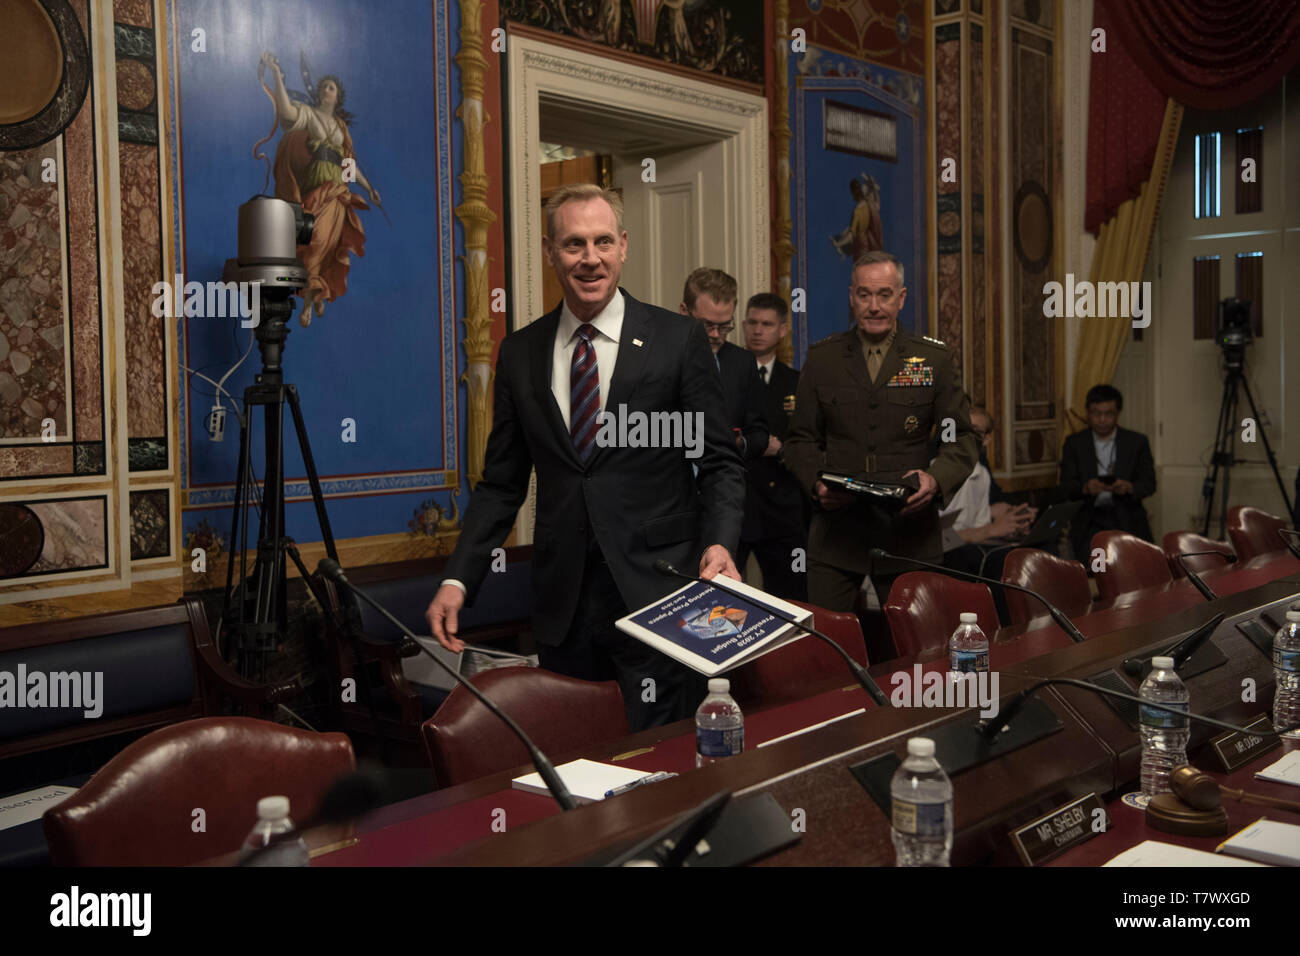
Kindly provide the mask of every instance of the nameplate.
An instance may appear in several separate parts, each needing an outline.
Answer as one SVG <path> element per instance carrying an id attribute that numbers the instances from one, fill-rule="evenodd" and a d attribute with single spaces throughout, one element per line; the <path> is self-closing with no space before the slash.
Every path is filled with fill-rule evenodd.
<path id="1" fill-rule="evenodd" d="M 1092 792 L 1061 807 L 1015 830 L 1010 834 L 1013 845 L 1025 866 L 1039 866 L 1097 835 L 1099 831 L 1094 829 L 1094 821 L 1098 819 L 1097 810 L 1102 813 L 1101 819 L 1105 821 L 1105 829 L 1109 829 L 1110 823 L 1101 800 L 1096 793 Z"/>
<path id="2" fill-rule="evenodd" d="M 1254 733 L 1231 732 L 1211 740 L 1210 744 L 1224 771 L 1228 773 L 1234 772 L 1263 754 L 1281 745 L 1281 739 L 1272 733 L 1273 728 L 1267 717 L 1261 715 L 1246 726 L 1246 730 Z"/>

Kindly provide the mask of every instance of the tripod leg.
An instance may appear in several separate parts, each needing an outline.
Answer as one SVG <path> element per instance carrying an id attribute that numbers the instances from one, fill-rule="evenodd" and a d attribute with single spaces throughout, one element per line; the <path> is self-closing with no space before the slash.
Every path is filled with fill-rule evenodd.
<path id="1" fill-rule="evenodd" d="M 294 386 L 288 384 L 286 388 L 291 411 L 313 499 L 327 554 L 333 560 L 338 560 L 336 549 L 328 517 L 325 508 L 319 480 L 301 410 L 298 394 Z"/>
<path id="2" fill-rule="evenodd" d="M 1227 440 L 1225 432 L 1230 426 L 1229 410 L 1231 402 L 1230 382 L 1226 380 L 1219 410 L 1215 436 L 1215 442 L 1208 474 L 1203 484 L 1202 494 L 1204 505 L 1204 514 L 1201 535 L 1208 536 L 1214 508 L 1214 503 L 1223 446 Z"/>
<path id="3" fill-rule="evenodd" d="M 244 398 L 246 414 L 240 425 L 239 463 L 235 485 L 231 531 L 228 541 L 230 548 L 227 563 L 227 574 L 223 601 L 222 628 L 229 633 L 230 616 L 232 600 L 232 582 L 235 563 L 234 547 L 240 524 L 241 509 L 247 493 L 245 479 L 249 446 L 249 427 L 251 423 L 247 413 L 248 405 L 247 393 Z M 240 601 L 240 615 L 242 619 L 243 597 L 241 592 Z M 241 589 L 244 584 L 241 577 Z"/>
<path id="4" fill-rule="evenodd" d="M 1248 383 L 1243 374 L 1242 381 L 1242 386 L 1245 391 L 1256 427 L 1257 432 L 1263 444 L 1268 462 L 1276 480 L 1286 508 L 1285 514 L 1289 517 L 1292 513 L 1292 504 L 1282 478 L 1272 449 L 1267 437 Z"/>
<path id="5" fill-rule="evenodd" d="M 1224 473 L 1223 492 L 1220 503 L 1220 521 L 1219 540 L 1226 540 L 1227 518 L 1229 506 L 1232 468 L 1235 463 L 1235 442 L 1239 408 L 1239 386 L 1241 379 L 1239 372 L 1234 372 L 1230 374 L 1231 390 L 1231 408 L 1225 431 L 1226 456 L 1224 460 Z"/>

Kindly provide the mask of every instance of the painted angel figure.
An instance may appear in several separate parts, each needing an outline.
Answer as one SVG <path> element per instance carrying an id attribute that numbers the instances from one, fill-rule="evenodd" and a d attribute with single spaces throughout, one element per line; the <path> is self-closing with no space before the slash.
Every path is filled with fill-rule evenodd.
<path id="1" fill-rule="evenodd" d="M 334 301 L 346 293 L 351 254 L 364 257 L 365 234 L 357 211 L 371 208 L 348 184 L 354 181 L 365 189 L 371 203 L 383 210 L 379 193 L 369 182 L 359 166 L 348 127 L 353 118 L 343 107 L 346 92 L 337 75 L 325 75 L 313 84 L 304 54 L 301 59 L 301 75 L 308 94 L 287 90 L 282 71 L 275 56 L 265 51 L 260 58 L 259 81 L 275 107 L 276 123 L 284 132 L 276 148 L 274 167 L 276 198 L 301 203 L 305 211 L 316 217 L 310 244 L 297 249 L 310 275 L 309 284 L 303 292 L 304 305 L 299 322 L 308 327 L 313 312 L 321 317 L 327 301 Z M 258 149 L 274 135 L 275 125 L 269 135 L 254 146 L 254 157 L 267 159 Z M 273 90 L 267 87 L 261 76 L 268 69 L 273 76 Z"/>
<path id="2" fill-rule="evenodd" d="M 862 254 L 883 249 L 883 230 L 880 212 L 880 194 L 878 184 L 871 175 L 862 172 L 857 179 L 851 180 L 849 186 L 855 205 L 849 226 L 840 233 L 831 237 L 832 243 L 841 256 L 856 261 Z"/>

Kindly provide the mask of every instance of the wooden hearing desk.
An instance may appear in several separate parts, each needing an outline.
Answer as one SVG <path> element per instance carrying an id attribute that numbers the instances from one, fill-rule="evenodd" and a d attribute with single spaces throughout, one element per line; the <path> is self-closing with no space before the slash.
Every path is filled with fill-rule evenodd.
<path id="1" fill-rule="evenodd" d="M 510 789 L 511 778 L 532 769 L 524 766 L 383 808 L 361 824 L 357 844 L 316 858 L 312 865 L 539 865 L 576 863 L 616 846 L 631 845 L 723 789 L 738 798 L 769 792 L 787 812 L 804 811 L 801 842 L 761 862 L 765 865 L 893 865 L 889 821 L 846 768 L 878 754 L 904 754 L 907 739 L 953 721 L 972 722 L 976 712 L 937 708 L 876 708 L 859 687 L 839 680 L 813 688 L 803 700 L 746 715 L 747 753 L 719 764 L 694 770 L 694 734 L 691 720 L 657 728 L 581 753 L 551 755 L 556 764 L 582 756 L 646 770 L 673 770 L 681 776 L 562 814 L 551 799 Z M 1089 676 L 1118 667 L 1125 657 L 1160 650 L 1220 610 L 1229 616 L 1214 638 L 1229 658 L 1228 664 L 1189 680 L 1197 711 L 1226 719 L 1251 717 L 1271 704 L 1272 675 L 1267 660 L 1230 626 L 1235 619 L 1300 598 L 1300 562 L 1285 554 L 1204 575 L 1222 597 L 1209 604 L 1185 581 L 1120 598 L 1076 622 L 1089 641 L 1075 646 L 1053 625 L 1001 630 L 991 648 L 991 666 L 1000 673 L 1003 697 L 1045 676 Z M 1048 687 L 1038 694 L 1063 725 L 1059 732 L 955 776 L 955 834 L 952 861 L 956 865 L 1016 862 L 1007 831 L 1091 790 L 1106 796 L 1129 778 L 1137 734 L 1105 705 L 1072 688 Z M 1256 679 L 1260 704 L 1243 706 L 1231 687 L 1244 675 Z M 866 711 L 766 747 L 764 741 L 859 709 Z M 890 661 L 871 669 L 888 694 L 890 673 L 911 668 L 912 661 Z M 944 669 L 944 661 L 921 662 L 924 670 Z"/>

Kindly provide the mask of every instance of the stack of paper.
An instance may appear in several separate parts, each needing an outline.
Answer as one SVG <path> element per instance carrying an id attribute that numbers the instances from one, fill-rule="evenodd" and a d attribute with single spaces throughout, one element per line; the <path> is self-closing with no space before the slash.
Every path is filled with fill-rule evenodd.
<path id="1" fill-rule="evenodd" d="M 582 804 L 602 800 L 607 792 L 650 775 L 648 772 L 583 759 L 579 759 L 556 767 L 557 773 L 576 800 Z M 551 794 L 538 772 L 512 779 L 512 788 L 545 796 Z"/>
<path id="2" fill-rule="evenodd" d="M 1286 753 L 1283 757 L 1256 773 L 1254 778 L 1266 781 L 1300 786 L 1300 750 L 1293 750 Z"/>
<path id="3" fill-rule="evenodd" d="M 1260 819 L 1231 837 L 1216 848 L 1218 852 L 1280 866 L 1300 866 L 1300 825 Z"/>
<path id="4" fill-rule="evenodd" d="M 1257 866 L 1261 864 L 1167 843 L 1151 840 L 1147 840 L 1121 853 L 1102 865 L 1106 867 L 1154 867 L 1158 866 L 1191 867 L 1228 867 Z"/>

